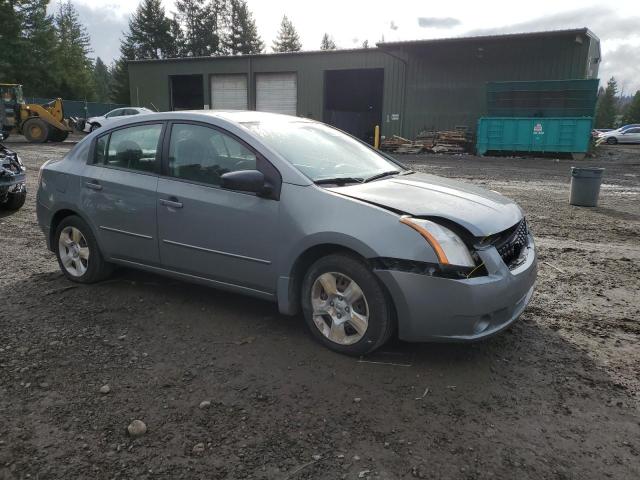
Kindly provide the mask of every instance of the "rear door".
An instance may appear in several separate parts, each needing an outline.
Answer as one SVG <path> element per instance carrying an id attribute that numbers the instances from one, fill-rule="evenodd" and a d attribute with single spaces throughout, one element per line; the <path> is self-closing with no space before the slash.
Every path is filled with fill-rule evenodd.
<path id="1" fill-rule="evenodd" d="M 159 263 L 156 211 L 156 193 L 160 168 L 160 147 L 165 123 L 157 122 L 124 127 L 109 132 L 97 138 L 95 142 L 94 156 L 87 165 L 82 178 L 81 195 L 82 210 L 94 226 L 102 250 L 107 257 L 153 265 Z"/>
<path id="2" fill-rule="evenodd" d="M 237 138 L 226 132 L 204 124 L 175 122 L 167 133 L 164 150 L 167 164 L 158 185 L 158 230 L 162 265 L 168 269 L 210 279 L 264 293 L 273 294 L 276 282 L 274 264 L 277 248 L 279 212 L 279 201 L 265 198 L 252 194 L 228 190 L 220 188 L 220 177 L 226 172 L 259 169 L 274 184 L 280 184 L 279 173 L 262 157 Z"/>

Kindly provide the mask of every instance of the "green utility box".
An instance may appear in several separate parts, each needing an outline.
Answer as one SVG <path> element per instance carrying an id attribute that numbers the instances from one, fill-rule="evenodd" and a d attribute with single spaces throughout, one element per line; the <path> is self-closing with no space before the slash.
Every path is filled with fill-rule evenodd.
<path id="1" fill-rule="evenodd" d="M 583 158 L 589 149 L 593 118 L 585 117 L 524 118 L 520 117 L 491 117 L 479 119 L 477 133 L 477 154 L 482 155 L 489 151 L 568 153 L 572 154 L 576 159 Z"/>

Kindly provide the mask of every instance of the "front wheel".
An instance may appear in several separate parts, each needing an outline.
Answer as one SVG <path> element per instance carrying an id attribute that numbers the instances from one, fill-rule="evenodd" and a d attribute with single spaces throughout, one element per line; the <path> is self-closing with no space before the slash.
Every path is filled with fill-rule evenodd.
<path id="1" fill-rule="evenodd" d="M 45 143 L 49 139 L 50 129 L 49 125 L 39 118 L 31 118 L 25 122 L 22 129 L 23 133 L 27 140 L 31 143 Z"/>
<path id="2" fill-rule="evenodd" d="M 606 143 L 610 145 L 614 145 L 618 143 L 618 140 L 614 137 L 609 137 L 608 139 L 607 137 Z"/>
<path id="3" fill-rule="evenodd" d="M 98 129 L 101 128 L 101 125 L 96 123 L 92 124 L 91 123 L 90 132 L 93 132 Z"/>
<path id="4" fill-rule="evenodd" d="M 0 208 L 7 210 L 16 211 L 20 209 L 25 204 L 27 193 L 25 189 L 15 192 L 11 192 L 7 194 L 6 202 L 0 204 Z"/>
<path id="5" fill-rule="evenodd" d="M 105 262 L 92 232 L 86 222 L 76 215 L 64 218 L 57 227 L 54 239 L 55 250 L 60 268 L 65 276 L 71 281 L 79 283 L 94 283 L 107 277 L 111 272 L 111 266 Z"/>
<path id="6" fill-rule="evenodd" d="M 302 286 L 302 304 L 305 320 L 313 336 L 330 349 L 340 353 L 357 356 L 372 352 L 388 341 L 393 331 L 395 323 L 392 305 L 383 287 L 368 266 L 362 261 L 351 255 L 339 254 L 332 254 L 318 260 L 309 268 Z"/>

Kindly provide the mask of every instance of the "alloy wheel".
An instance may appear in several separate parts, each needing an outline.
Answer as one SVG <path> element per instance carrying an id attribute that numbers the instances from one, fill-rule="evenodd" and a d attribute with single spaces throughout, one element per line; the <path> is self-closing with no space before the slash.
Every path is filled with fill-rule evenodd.
<path id="1" fill-rule="evenodd" d="M 340 345 L 351 345 L 357 343 L 365 334 L 368 328 L 370 311 L 364 293 L 357 283 L 346 275 L 335 272 L 328 272 L 319 276 L 315 281 L 311 290 L 311 303 L 313 310 L 313 322 L 320 332 L 328 339 Z"/>
<path id="2" fill-rule="evenodd" d="M 67 226 L 61 231 L 59 239 L 59 254 L 62 264 L 67 272 L 74 277 L 82 277 L 87 271 L 89 264 L 90 250 L 86 239 L 82 233 L 78 228 L 71 226 Z"/>

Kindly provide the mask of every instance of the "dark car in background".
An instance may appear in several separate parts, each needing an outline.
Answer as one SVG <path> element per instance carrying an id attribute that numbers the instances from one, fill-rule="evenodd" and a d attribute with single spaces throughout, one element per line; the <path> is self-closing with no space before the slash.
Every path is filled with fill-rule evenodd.
<path id="1" fill-rule="evenodd" d="M 24 205 L 27 193 L 26 188 L 26 169 L 22 163 L 17 153 L 9 149 L 0 142 L 0 209 L 9 210 L 18 210 Z M 0 132 L 0 141 L 3 135 Z"/>

